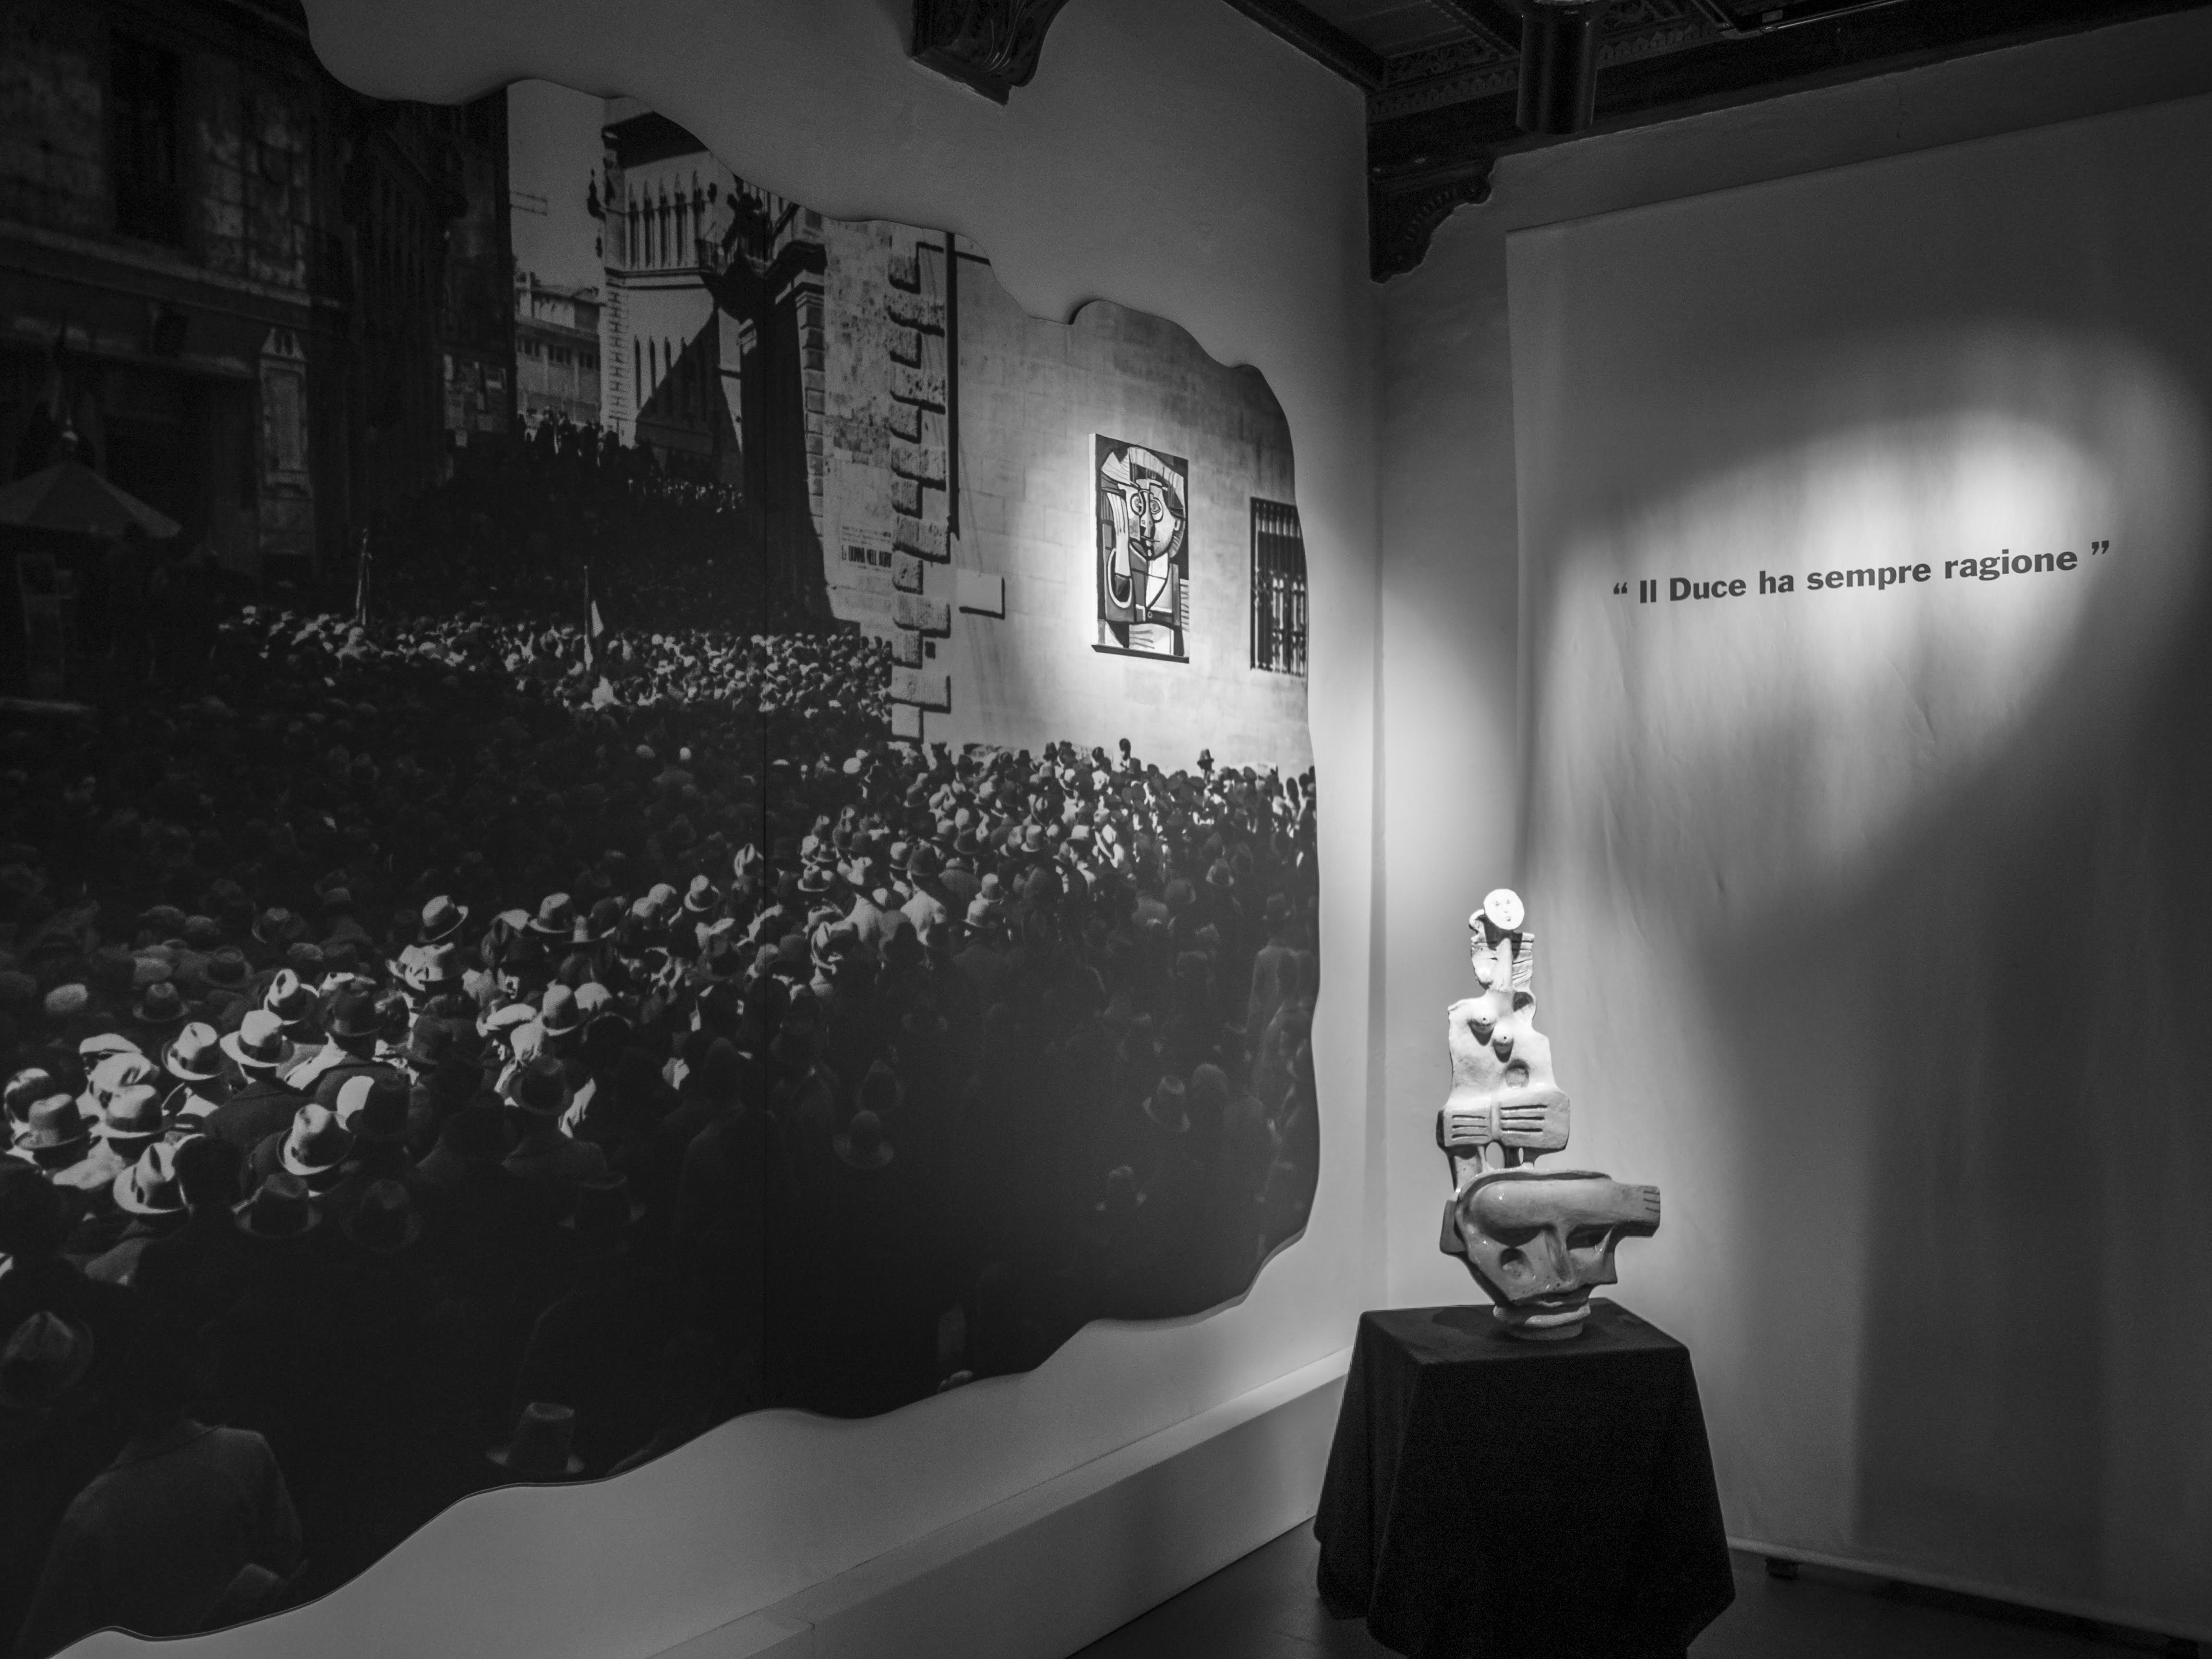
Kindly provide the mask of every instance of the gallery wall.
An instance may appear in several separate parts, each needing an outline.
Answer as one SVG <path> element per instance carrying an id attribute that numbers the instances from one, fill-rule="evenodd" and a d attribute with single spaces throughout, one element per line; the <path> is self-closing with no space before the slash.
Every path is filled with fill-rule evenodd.
<path id="1" fill-rule="evenodd" d="M 911 64 L 902 49 L 903 3 L 758 0 L 705 11 L 674 3 L 626 7 L 317 3 L 309 8 L 316 47 L 336 75 L 373 95 L 451 101 L 526 77 L 641 100 L 695 132 L 744 178 L 835 216 L 943 227 L 989 251 L 1000 283 L 1031 314 L 1066 321 L 1093 298 L 1171 319 L 1221 364 L 1249 365 L 1271 386 L 1291 428 L 1316 626 L 1310 669 L 1313 754 L 1325 789 L 1340 778 L 1349 808 L 1322 830 L 1322 1021 L 1315 1042 L 1322 1124 L 1321 1187 L 1304 1237 L 1278 1254 L 1245 1297 L 1207 1316 L 1159 1324 L 1094 1324 L 1029 1376 L 989 1380 L 868 1421 L 840 1422 L 775 1410 L 738 1419 L 628 1477 L 577 1488 L 498 1491 L 465 1500 L 326 1600 L 192 1647 L 226 1653 L 648 1654 L 678 1644 L 1336 1352 L 1381 1286 L 1362 1242 L 1377 1225 L 1364 1112 L 1369 821 L 1360 805 L 1373 762 L 1374 297 L 1363 273 L 1362 106 L 1356 93 L 1227 9 L 1148 0 L 1093 0 L 1058 22 L 1036 83 L 1004 109 Z"/>
<path id="2" fill-rule="evenodd" d="M 1465 983 L 1460 915 L 1496 880 L 1521 881 L 1540 939 L 1537 1006 L 1577 1112 L 1575 1161 L 1663 1188 L 1667 1221 L 1651 1244 L 1622 1251 L 1620 1298 L 1683 1336 L 1698 1358 L 1730 1534 L 1746 1542 L 2172 1632 L 2212 1631 L 2202 1573 L 2212 1449 L 2186 1394 L 2212 1340 L 2181 1291 L 2209 1266 L 2185 1218 L 2212 1158 L 2194 1094 L 2203 889 L 2188 858 L 2209 823 L 2190 758 L 2202 750 L 2205 444 L 2212 354 L 2189 273 L 2202 270 L 2212 106 L 2158 101 L 2200 89 L 2212 31 L 2185 17 L 1540 151 L 1501 168 L 1497 198 L 1443 228 L 1427 265 L 1387 294 L 1384 675 L 1392 1301 L 1461 1294 L 1413 1183 L 1441 1184 L 1428 1124 L 1447 1077 L 1437 1013 Z M 1967 580 L 1947 559 L 2048 553 L 2051 568 Z M 1814 570 L 1905 568 L 1886 588 L 1808 591 Z M 1743 597 L 1671 599 L 1676 580 L 1746 579 Z M 1456 684 L 1453 726 L 1398 712 Z M 1762 568 L 1793 589 L 1760 597 Z"/>

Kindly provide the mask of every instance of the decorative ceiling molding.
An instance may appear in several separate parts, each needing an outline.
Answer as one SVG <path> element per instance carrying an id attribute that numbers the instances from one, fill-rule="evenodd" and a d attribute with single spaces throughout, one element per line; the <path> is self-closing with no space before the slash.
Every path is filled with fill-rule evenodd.
<path id="1" fill-rule="evenodd" d="M 1026 85 L 1035 75 L 1047 30 L 1066 0 L 914 0 L 911 56 L 917 61 L 1004 105 L 1013 88 Z"/>
<path id="2" fill-rule="evenodd" d="M 1601 128 L 1616 130 L 1711 106 L 2210 3 L 2212 0 L 1612 0 L 1602 17 L 1594 118 Z M 1367 94 L 1370 270 L 1376 281 L 1411 270 L 1425 256 L 1434 230 L 1456 207 L 1488 199 L 1492 171 L 1504 154 L 1534 144 L 1516 121 L 1523 39 L 1518 0 L 1427 0 L 1459 33 L 1388 57 L 1299 0 L 1227 0 L 1237 10 Z M 1048 30 L 1066 0 L 913 0 L 912 58 L 1001 103 L 1034 76 Z"/>
<path id="3" fill-rule="evenodd" d="M 1518 54 L 1520 23 L 1510 0 L 1428 0 L 1431 7 L 1478 38 L 1509 57 Z"/>
<path id="4" fill-rule="evenodd" d="M 2211 5 L 2212 0 L 1617 0 L 1604 22 L 1595 113 L 1597 131 L 1610 132 L 1796 91 Z M 1463 38 L 1389 58 L 1384 86 L 1370 94 L 1369 155 L 1370 270 L 1378 281 L 1409 270 L 1424 257 L 1432 232 L 1456 205 L 1486 200 L 1492 170 L 1503 155 L 1578 137 L 1544 138 L 1521 132 L 1516 119 L 1520 42 L 1504 51 L 1500 40 L 1514 24 L 1513 0 L 1427 0 L 1431 7 L 1464 26 Z"/>
<path id="5" fill-rule="evenodd" d="M 1486 202 L 1491 193 L 1490 175 L 1498 156 L 1496 152 L 1478 153 L 1440 165 L 1413 165 L 1394 171 L 1370 169 L 1369 187 L 1370 276 L 1378 283 L 1412 270 L 1425 257 L 1433 233 L 1457 207 Z"/>
<path id="6" fill-rule="evenodd" d="M 1374 123 L 1514 90 L 1518 80 L 1517 52 L 1501 47 L 1486 37 L 1471 37 L 1388 58 L 1384 83 L 1369 94 L 1369 120 Z"/>

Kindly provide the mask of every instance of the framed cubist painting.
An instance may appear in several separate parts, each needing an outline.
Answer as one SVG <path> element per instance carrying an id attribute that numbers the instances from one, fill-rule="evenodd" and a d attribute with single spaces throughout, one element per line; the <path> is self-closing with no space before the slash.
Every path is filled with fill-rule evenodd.
<path id="1" fill-rule="evenodd" d="M 1188 462 L 1182 458 L 1102 434 L 1097 437 L 1094 482 L 1097 535 L 1098 648 L 1178 660 L 1185 659 L 1189 615 Z"/>

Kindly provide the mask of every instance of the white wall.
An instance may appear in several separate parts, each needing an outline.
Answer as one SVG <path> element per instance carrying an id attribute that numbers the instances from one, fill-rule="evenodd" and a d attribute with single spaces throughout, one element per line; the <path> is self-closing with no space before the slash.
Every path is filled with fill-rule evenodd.
<path id="1" fill-rule="evenodd" d="M 1378 1223 L 1367 1157 L 1366 1026 L 1374 667 L 1376 336 L 1373 293 L 1364 276 L 1363 106 L 1357 92 L 1224 6 L 1180 0 L 1081 0 L 1054 25 L 1036 82 L 1004 109 L 913 66 L 902 52 L 903 0 L 311 0 L 313 42 L 335 74 L 374 95 L 457 100 L 516 78 L 542 77 L 599 94 L 631 93 L 698 135 L 743 176 L 839 217 L 948 226 L 990 251 L 1000 281 L 1034 313 L 1065 319 L 1094 296 L 1176 319 L 1220 362 L 1256 365 L 1290 418 L 1314 595 L 1311 733 L 1322 784 L 1343 805 L 1322 814 L 1323 998 L 1316 1034 L 1323 1130 L 1322 1181 L 1308 1235 L 1269 1264 L 1244 1302 L 1206 1318 L 1158 1327 L 1091 1327 L 1032 1375 L 980 1384 L 872 1421 L 838 1424 L 780 1412 L 744 1418 L 635 1474 L 598 1486 L 499 1492 L 465 1502 L 326 1601 L 223 1636 L 164 1645 L 179 1655 L 499 1655 L 609 1659 L 659 1651 L 1334 1352 L 1381 1288 L 1363 1241 Z"/>
<path id="2" fill-rule="evenodd" d="M 1443 1177 L 1429 1127 L 1448 1075 L 1437 1015 L 1464 984 L 1462 916 L 1486 886 L 1522 878 L 1539 935 L 1539 1010 L 1577 1109 L 1577 1158 L 1668 1189 L 1661 1237 L 1623 1250 L 1621 1298 L 1679 1330 L 1698 1352 L 1730 1530 L 1760 1543 L 2178 1632 L 2211 1632 L 2212 1446 L 2202 1431 L 2203 1252 L 2185 1220 L 2207 1166 L 2196 1046 L 2197 884 L 2186 854 L 2212 821 L 2186 773 L 2206 700 L 2175 632 L 2201 626 L 2166 559 L 2189 560 L 2190 434 L 2207 381 L 2201 276 L 2212 124 L 2184 105 L 1825 176 L 1820 170 L 2153 103 L 2212 86 L 2212 19 L 2160 20 L 1534 152 L 1501 166 L 1492 203 L 1455 216 L 1423 268 L 1385 294 L 1386 1088 L 1392 1301 L 1460 1296 L 1462 1271 L 1434 1249 Z M 1909 404 L 1937 381 L 1980 409 L 2057 410 L 2081 462 L 2014 467 L 1994 499 L 2061 536 L 2131 535 L 2143 566 L 2076 617 L 2005 601 L 1899 643 L 1871 623 L 1845 644 L 1785 630 L 1662 638 L 1576 563 L 1571 601 L 1553 556 L 1610 526 L 1615 549 L 1804 569 L 1811 530 L 1781 514 L 1740 540 L 1741 465 L 1881 401 Z M 1942 438 L 1871 451 L 1881 465 L 1968 477 L 1977 456 Z M 1876 351 L 1841 324 L 1876 290 L 1923 331 Z M 1832 776 L 1839 729 L 1890 739 Z M 1881 517 L 1863 490 L 1832 504 L 1869 529 Z M 1898 521 L 1929 535 L 1938 490 Z"/>

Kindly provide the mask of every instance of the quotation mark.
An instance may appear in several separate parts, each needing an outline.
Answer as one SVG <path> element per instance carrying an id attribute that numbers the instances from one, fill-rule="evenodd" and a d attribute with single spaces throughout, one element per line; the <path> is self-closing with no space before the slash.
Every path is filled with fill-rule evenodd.
<path id="1" fill-rule="evenodd" d="M 1628 584 L 1625 581 L 1614 583 L 1612 592 L 1617 595 L 1625 595 L 1628 591 Z"/>
<path id="2" fill-rule="evenodd" d="M 2093 556 L 2100 555 L 2109 550 L 2112 544 L 2111 540 L 2094 541 L 2091 544 L 2091 552 Z"/>

